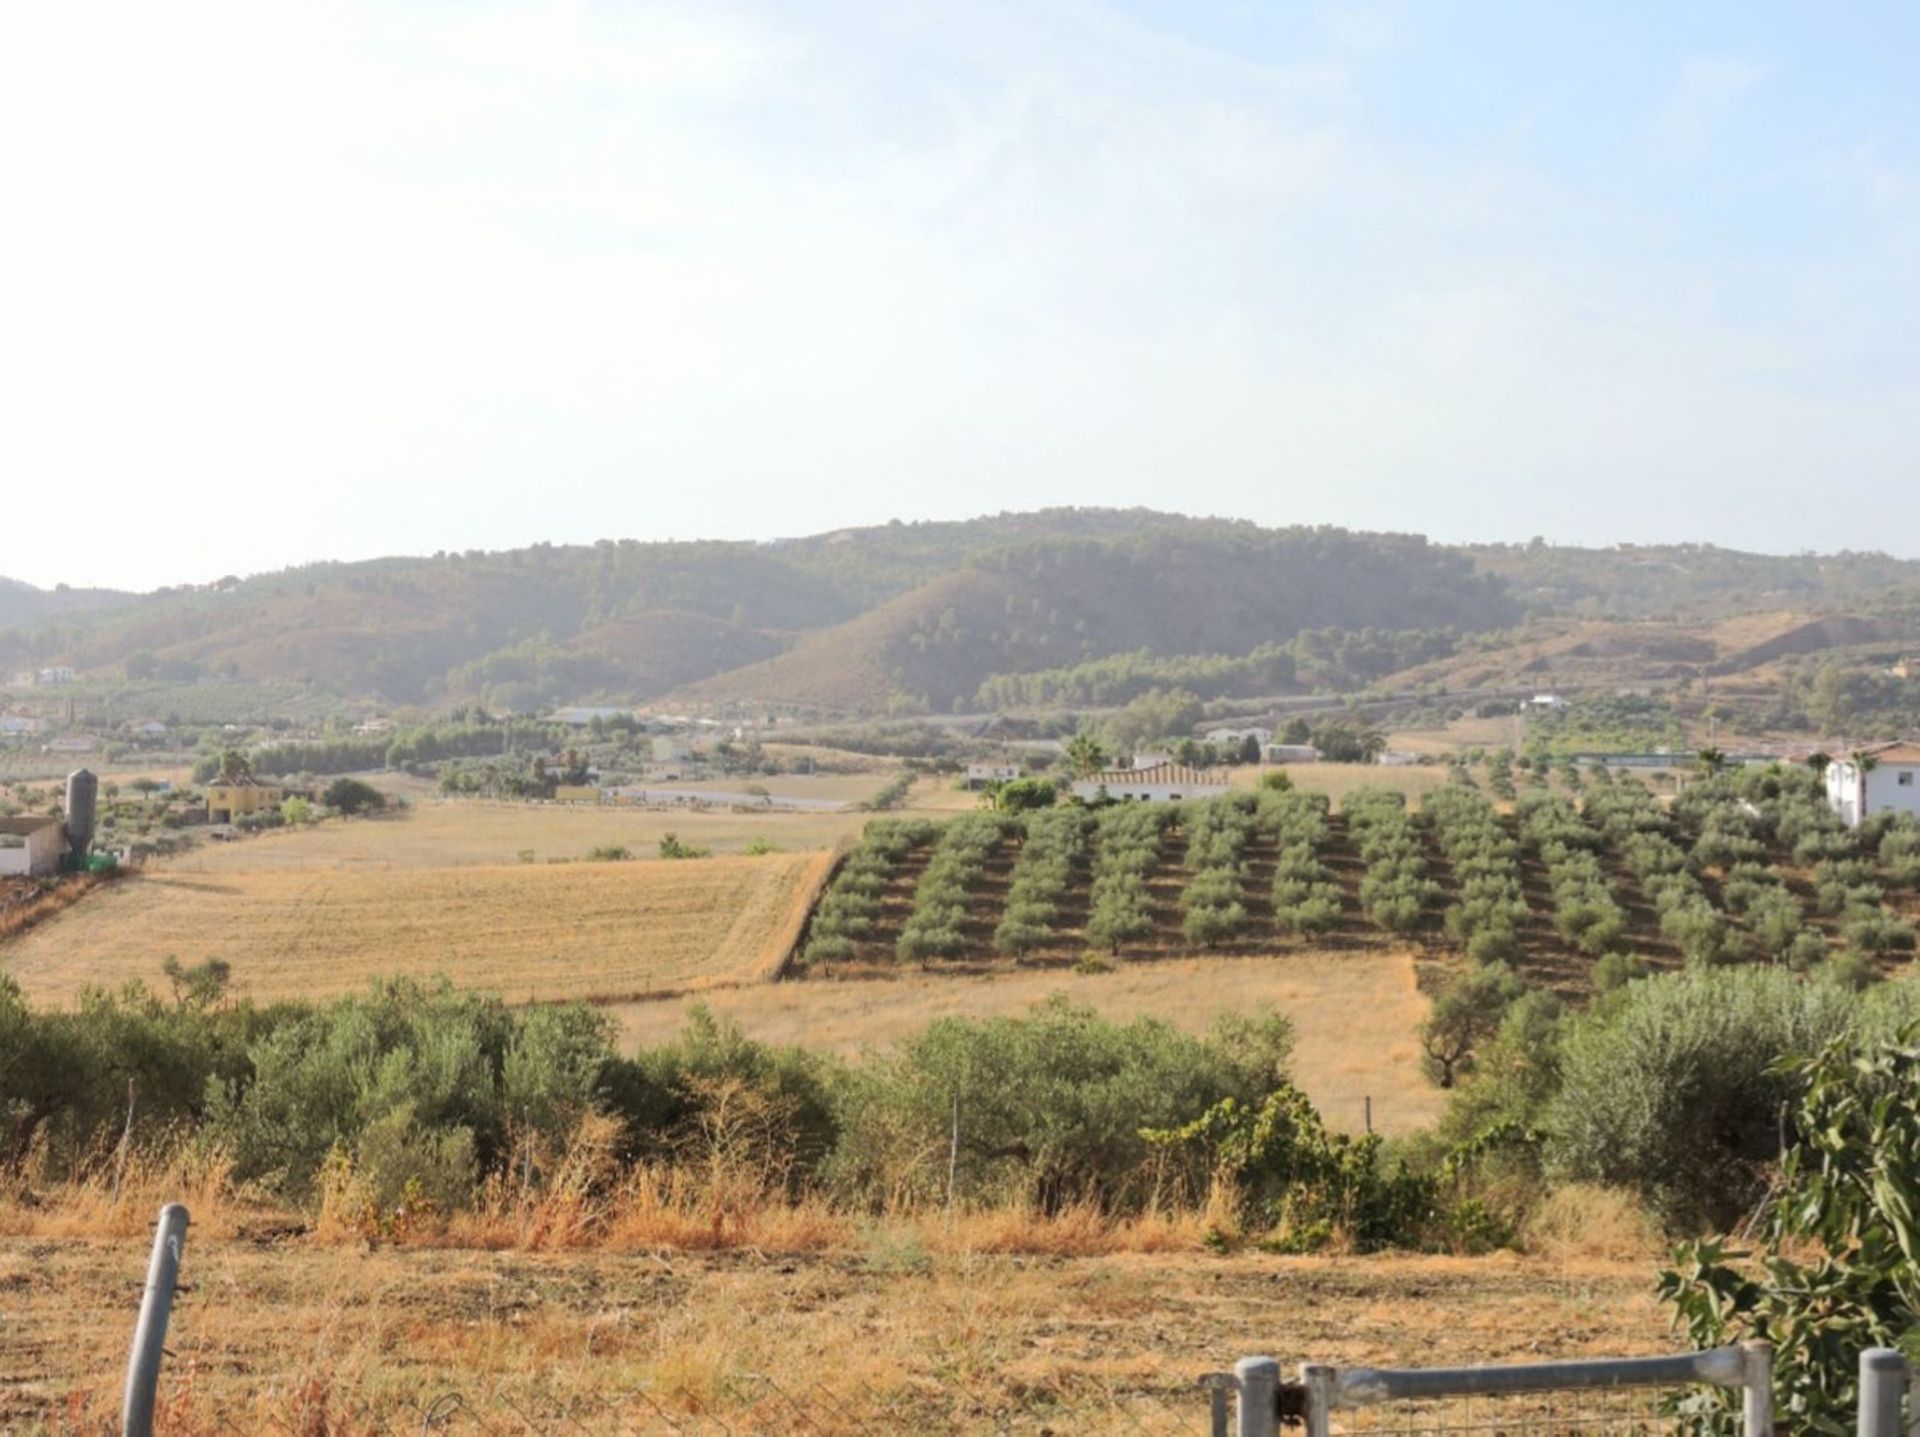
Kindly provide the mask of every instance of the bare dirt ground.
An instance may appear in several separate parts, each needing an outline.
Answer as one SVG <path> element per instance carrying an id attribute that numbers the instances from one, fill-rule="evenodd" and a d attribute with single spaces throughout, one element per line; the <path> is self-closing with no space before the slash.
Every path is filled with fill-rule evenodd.
<path id="1" fill-rule="evenodd" d="M 1434 1364 L 1649 1352 L 1669 1345 L 1645 1263 L 1592 1260 L 1561 1265 L 1515 1256 L 1323 1258 L 1165 1253 L 1043 1258 L 941 1252 L 880 1230 L 863 1250 L 789 1255 L 761 1251 L 623 1256 L 384 1250 L 191 1238 L 161 1391 L 161 1431 L 415 1432 L 437 1399 L 451 1430 L 826 1432 L 1055 1430 L 1205 1431 L 1205 1403 L 1194 1380 L 1250 1352 L 1321 1361 Z M 108 1430 L 145 1264 L 144 1238 L 109 1241 L 0 1240 L 0 1431 Z"/>

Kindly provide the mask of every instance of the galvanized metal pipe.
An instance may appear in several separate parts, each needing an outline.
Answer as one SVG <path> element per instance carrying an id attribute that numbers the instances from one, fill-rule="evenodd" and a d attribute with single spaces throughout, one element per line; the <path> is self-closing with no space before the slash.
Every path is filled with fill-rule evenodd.
<path id="1" fill-rule="evenodd" d="M 1456 1396 L 1474 1396 L 1625 1387 L 1672 1387 L 1703 1384 L 1731 1387 L 1747 1387 L 1748 1358 L 1740 1347 L 1729 1347 L 1668 1356 L 1458 1368 L 1406 1369 L 1380 1368 L 1345 1368 L 1338 1370 L 1330 1397 L 1334 1406 L 1343 1408 L 1397 1401 L 1428 1400 Z"/>
<path id="2" fill-rule="evenodd" d="M 168 1204 L 160 1210 L 145 1287 L 129 1357 L 122 1411 L 122 1437 L 151 1437 L 156 1393 L 166 1334 L 177 1283 L 189 1216 L 182 1204 Z"/>
<path id="3" fill-rule="evenodd" d="M 1237 1360 L 1234 1369 L 1237 1395 L 1235 1437 L 1278 1437 L 1278 1395 L 1281 1365 L 1273 1357 L 1253 1356 Z"/>
<path id="4" fill-rule="evenodd" d="M 1900 1437 L 1902 1430 L 1902 1396 L 1909 1377 L 1906 1360 L 1899 1351 L 1883 1348 L 1873 1348 L 1862 1352 L 1859 1359 L 1857 1432 L 1862 1437 Z"/>
<path id="5" fill-rule="evenodd" d="M 1741 1348 L 1744 1360 L 1743 1431 L 1746 1437 L 1773 1437 L 1774 1431 L 1772 1396 L 1772 1350 L 1770 1344 L 1762 1341 L 1748 1341 Z"/>

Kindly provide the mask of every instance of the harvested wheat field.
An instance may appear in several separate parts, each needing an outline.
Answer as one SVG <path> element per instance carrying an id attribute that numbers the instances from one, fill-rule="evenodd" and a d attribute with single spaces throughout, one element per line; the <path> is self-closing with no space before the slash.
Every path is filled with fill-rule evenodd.
<path id="1" fill-rule="evenodd" d="M 736 1022 L 753 1038 L 849 1053 L 899 1040 L 939 1017 L 1014 1015 L 1057 992 L 1120 1021 L 1149 1015 L 1197 1032 L 1223 1014 L 1269 1005 L 1291 1017 L 1295 1027 L 1294 1076 L 1332 1126 L 1361 1130 L 1371 1096 L 1375 1129 L 1400 1135 L 1435 1123 L 1446 1097 L 1421 1074 L 1418 1029 L 1428 1010 L 1411 952 L 1304 952 L 1278 957 L 1188 958 L 1121 964 L 1111 972 L 1005 970 L 975 975 L 902 973 L 898 978 L 815 979 L 711 993 L 695 998 L 618 1005 L 624 1038 L 638 1045 L 669 1039 L 695 1000 Z"/>
<path id="2" fill-rule="evenodd" d="M 533 803 L 430 799 L 390 814 L 271 831 L 233 843 L 207 843 L 165 864 L 169 872 L 225 873 L 270 869 L 324 869 L 437 868 L 582 859 L 595 848 L 626 847 L 639 859 L 653 859 L 664 834 L 675 833 L 686 843 L 723 854 L 740 852 L 758 839 L 789 852 L 828 849 L 857 835 L 871 815 L 859 812 L 745 811 L 699 804 L 676 807 Z"/>
<path id="3" fill-rule="evenodd" d="M 292 869 L 200 874 L 163 869 L 117 882 L 0 950 L 0 965 L 35 1003 L 71 1002 L 83 987 L 156 980 L 168 955 L 190 964 L 214 957 L 232 963 L 235 991 L 256 1000 L 317 999 L 359 990 L 377 976 L 448 976 L 458 985 L 496 993 L 510 1001 L 607 1000 L 767 979 L 794 940 L 831 857 L 819 852 L 701 860 L 356 871 Z"/>
<path id="4" fill-rule="evenodd" d="M 1645 1259 L 1550 1264 L 1527 1258 L 1210 1256 L 1198 1251 L 1029 1256 L 967 1252 L 932 1228 L 876 1228 L 863 1245 L 826 1252 L 486 1253 L 262 1242 L 191 1235 L 161 1383 L 160 1430 L 178 1434 L 263 1430 L 342 1433 L 419 1431 L 432 1404 L 450 1430 L 623 1432 L 1206 1431 L 1206 1406 L 1195 1380 L 1250 1352 L 1335 1362 L 1461 1363 L 1655 1352 L 1670 1347 Z M 102 1241 L 0 1241 L 0 1430 L 109 1430 L 147 1242 L 133 1235 Z"/>

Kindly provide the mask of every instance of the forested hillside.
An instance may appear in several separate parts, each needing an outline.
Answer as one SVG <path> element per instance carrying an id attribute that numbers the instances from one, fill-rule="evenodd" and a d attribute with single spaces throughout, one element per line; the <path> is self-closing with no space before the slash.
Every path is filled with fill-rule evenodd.
<path id="1" fill-rule="evenodd" d="M 414 705 L 476 700 L 517 711 L 567 701 L 775 702 L 844 711 L 1116 702 L 1154 683 L 1177 683 L 1221 694 L 1350 689 L 1448 656 L 1530 616 L 1578 614 L 1703 618 L 1769 607 L 1813 615 L 1841 607 L 1886 611 L 1920 579 L 1920 565 L 1875 555 L 1769 557 L 1696 546 L 1586 550 L 1539 545 L 1448 548 L 1414 537 L 1194 518 L 1148 511 L 1057 509 L 952 522 L 898 523 L 764 543 L 624 541 L 315 565 L 141 595 L 0 585 L 0 670 L 69 663 L 89 679 L 150 678 L 292 684 L 314 694 Z"/>

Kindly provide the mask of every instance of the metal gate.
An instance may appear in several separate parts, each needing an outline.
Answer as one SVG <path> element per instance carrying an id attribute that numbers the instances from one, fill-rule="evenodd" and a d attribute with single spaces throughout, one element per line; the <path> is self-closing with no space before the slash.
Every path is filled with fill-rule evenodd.
<path id="1" fill-rule="evenodd" d="M 1282 1384 L 1279 1362 L 1265 1356 L 1242 1359 L 1235 1367 L 1237 1437 L 1277 1437 L 1281 1420 L 1304 1424 L 1307 1437 L 1378 1433 L 1417 1437 L 1440 1437 L 1444 1434 L 1558 1434 L 1594 1437 L 1686 1433 L 1698 1437 L 1772 1437 L 1771 1352 L 1766 1343 L 1663 1356 L 1462 1368 L 1372 1368 L 1303 1364 L 1298 1383 Z"/>

